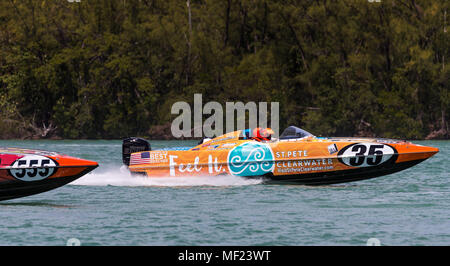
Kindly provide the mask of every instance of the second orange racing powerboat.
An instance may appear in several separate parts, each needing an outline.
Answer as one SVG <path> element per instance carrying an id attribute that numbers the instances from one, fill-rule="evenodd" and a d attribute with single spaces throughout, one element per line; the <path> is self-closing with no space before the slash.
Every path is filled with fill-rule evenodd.
<path id="1" fill-rule="evenodd" d="M 253 134 L 247 130 L 242 130 L 231 132 L 213 139 L 206 139 L 194 147 L 181 147 L 152 150 L 149 143 L 145 139 L 135 138 L 128 138 L 123 141 L 123 162 L 133 174 L 141 174 L 150 178 L 203 176 L 207 175 L 214 176 L 226 174 L 250 178 L 255 177 L 263 177 L 272 182 L 284 182 L 311 185 L 319 185 L 341 183 L 367 179 L 394 173 L 413 166 L 429 158 L 438 152 L 437 148 L 430 147 L 414 144 L 408 141 L 378 138 L 317 137 L 306 131 L 294 126 L 290 126 L 282 133 L 278 139 Z"/>

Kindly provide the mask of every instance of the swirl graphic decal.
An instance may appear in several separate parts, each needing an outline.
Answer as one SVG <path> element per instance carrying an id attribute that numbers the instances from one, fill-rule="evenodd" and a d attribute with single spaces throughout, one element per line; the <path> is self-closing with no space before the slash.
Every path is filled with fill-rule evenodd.
<path id="1" fill-rule="evenodd" d="M 262 143 L 254 142 L 247 142 L 234 148 L 228 153 L 228 167 L 231 174 L 241 176 L 259 176 L 273 171 L 274 167 L 274 155 L 271 149 L 268 145 Z"/>

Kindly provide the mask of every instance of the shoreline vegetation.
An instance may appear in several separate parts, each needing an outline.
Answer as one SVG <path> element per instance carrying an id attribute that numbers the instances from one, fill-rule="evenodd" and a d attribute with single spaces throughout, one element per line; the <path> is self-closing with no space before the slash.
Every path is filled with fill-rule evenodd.
<path id="1" fill-rule="evenodd" d="M 299 126 L 319 136 L 379 137 L 414 140 L 423 139 L 449 139 L 450 87 L 450 2 L 418 0 L 346 1 L 322 1 L 186 0 L 163 0 L 141 1 L 137 0 L 87 1 L 0 1 L 0 139 L 118 139 L 128 136 L 141 136 L 151 139 L 174 139 L 170 133 L 170 123 L 177 116 L 169 114 L 173 103 L 184 100 L 192 105 L 195 93 L 201 93 L 205 102 L 280 102 L 280 131 L 290 125 Z"/>
<path id="2" fill-rule="evenodd" d="M 195 137 L 186 137 L 176 138 L 171 134 L 170 129 L 170 123 L 163 125 L 159 125 L 151 127 L 149 131 L 149 135 L 133 135 L 133 137 L 138 137 L 143 138 L 149 140 L 199 140 L 203 138 Z M 39 131 L 34 134 L 29 131 L 24 135 L 19 136 L 9 135 L 6 137 L 0 137 L 0 139 L 7 140 L 99 140 L 102 138 L 79 138 L 75 139 L 71 138 L 64 138 L 54 133 L 49 133 L 51 134 L 45 136 L 41 135 L 42 130 L 37 130 Z M 448 140 L 449 138 L 445 136 L 442 132 L 433 132 L 425 138 L 421 139 L 394 138 L 394 139 L 411 140 Z M 360 134 L 352 135 L 353 137 L 370 138 L 385 138 L 380 136 L 374 136 L 372 132 L 360 132 Z M 131 136 L 124 136 L 116 138 L 106 138 L 102 140 L 112 140 L 123 139 L 127 137 L 132 137 Z M 325 136 L 318 134 L 316 136 L 323 137 L 340 137 L 338 136 Z"/>

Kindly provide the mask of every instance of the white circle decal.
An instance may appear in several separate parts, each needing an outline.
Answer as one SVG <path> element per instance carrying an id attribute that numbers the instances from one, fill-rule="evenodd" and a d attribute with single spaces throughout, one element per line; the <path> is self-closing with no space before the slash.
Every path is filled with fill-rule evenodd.
<path id="1" fill-rule="evenodd" d="M 397 153 L 395 149 L 389 145 L 376 143 L 355 143 L 347 146 L 340 150 L 338 154 L 338 158 L 340 162 L 349 166 L 360 167 L 365 167 L 376 166 L 385 163 L 390 159 Z"/>
<path id="2" fill-rule="evenodd" d="M 17 179 L 23 181 L 37 181 L 42 180 L 50 176 L 55 172 L 57 164 L 53 159 L 47 157 L 36 155 L 27 155 L 15 161 L 11 166 L 12 169 L 9 170 L 10 174 Z"/>

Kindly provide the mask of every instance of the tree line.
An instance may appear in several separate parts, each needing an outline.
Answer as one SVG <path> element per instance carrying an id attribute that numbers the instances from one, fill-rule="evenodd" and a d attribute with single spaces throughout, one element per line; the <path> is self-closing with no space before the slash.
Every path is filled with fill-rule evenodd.
<path id="1" fill-rule="evenodd" d="M 295 124 L 317 135 L 328 136 L 376 136 L 413 139 L 449 138 L 450 74 L 449 1 L 407 0 L 383 0 L 379 2 L 363 0 L 272 0 L 83 0 L 79 2 L 43 0 L 3 0 L 0 4 L 0 137 L 5 138 L 118 138 L 135 135 L 158 138 L 174 117 L 170 112 L 172 104 L 178 101 L 193 102 L 194 93 L 202 93 L 204 101 L 280 102 L 280 128 Z"/>

